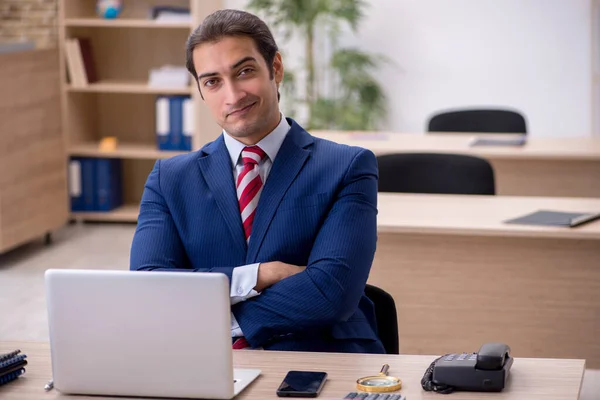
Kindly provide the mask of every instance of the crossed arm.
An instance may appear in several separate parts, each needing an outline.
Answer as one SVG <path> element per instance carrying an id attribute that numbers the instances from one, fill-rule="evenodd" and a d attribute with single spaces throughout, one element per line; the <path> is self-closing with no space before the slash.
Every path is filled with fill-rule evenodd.
<path id="1" fill-rule="evenodd" d="M 264 290 L 260 296 L 233 306 L 232 310 L 249 343 L 256 348 L 278 336 L 314 329 L 320 329 L 348 319 L 355 311 L 363 293 L 376 248 L 377 188 L 377 166 L 375 156 L 369 151 L 363 150 L 353 160 L 344 178 L 340 191 L 315 240 L 306 269 L 276 283 Z"/>
<path id="2" fill-rule="evenodd" d="M 232 306 L 232 310 L 249 343 L 255 347 L 260 346 L 279 335 L 321 328 L 346 320 L 354 313 L 362 296 L 376 248 L 377 190 L 377 163 L 373 153 L 362 149 L 353 159 L 343 179 L 339 193 L 316 238 L 306 268 L 272 261 L 260 264 L 255 288 L 261 295 Z M 131 269 L 148 270 L 219 272 L 225 273 L 231 282 L 234 266 L 186 269 L 189 264 L 169 210 L 160 191 L 159 180 L 159 161 L 150 175 L 142 198 L 140 218 L 131 253 Z"/>

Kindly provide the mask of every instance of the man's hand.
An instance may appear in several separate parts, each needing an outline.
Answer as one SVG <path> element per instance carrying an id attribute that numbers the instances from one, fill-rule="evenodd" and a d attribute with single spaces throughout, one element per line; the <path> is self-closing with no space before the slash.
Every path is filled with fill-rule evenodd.
<path id="1" fill-rule="evenodd" d="M 296 274 L 305 270 L 306 266 L 297 266 L 277 261 L 272 262 L 261 263 L 258 270 L 257 284 L 254 289 L 259 292 L 288 277 Z"/>

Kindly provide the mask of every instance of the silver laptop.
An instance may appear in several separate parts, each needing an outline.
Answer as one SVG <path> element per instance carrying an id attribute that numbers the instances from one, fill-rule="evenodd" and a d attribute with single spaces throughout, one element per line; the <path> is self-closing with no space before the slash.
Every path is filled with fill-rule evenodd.
<path id="1" fill-rule="evenodd" d="M 87 270 L 46 270 L 45 279 L 54 387 L 61 392 L 71 394 L 224 399 L 231 399 L 260 375 L 260 370 L 233 369 L 230 306 L 228 278 L 224 274 L 212 273 L 111 271 Z"/>

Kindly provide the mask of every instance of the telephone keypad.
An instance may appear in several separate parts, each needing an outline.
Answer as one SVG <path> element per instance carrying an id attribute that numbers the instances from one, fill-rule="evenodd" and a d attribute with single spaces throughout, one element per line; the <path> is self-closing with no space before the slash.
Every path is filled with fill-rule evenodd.
<path id="1" fill-rule="evenodd" d="M 444 357 L 444 361 L 450 361 L 448 362 L 455 361 L 466 361 L 464 360 L 471 361 L 476 361 L 477 357 L 477 353 L 462 353 L 460 354 L 449 354 Z"/>

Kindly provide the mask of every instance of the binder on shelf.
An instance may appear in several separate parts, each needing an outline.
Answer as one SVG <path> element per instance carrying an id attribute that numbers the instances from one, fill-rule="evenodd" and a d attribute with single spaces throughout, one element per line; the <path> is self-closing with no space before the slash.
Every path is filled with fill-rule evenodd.
<path id="1" fill-rule="evenodd" d="M 169 135 L 170 131 L 169 127 L 170 123 L 169 118 L 169 96 L 159 96 L 156 101 L 156 107 L 155 105 L 156 113 L 156 132 L 157 146 L 159 150 L 169 150 Z"/>
<path id="2" fill-rule="evenodd" d="M 159 150 L 172 151 L 191 151 L 194 126 L 194 116 L 193 101 L 190 96 L 158 96 L 156 102 L 156 127 L 157 147 Z"/>
<path id="3" fill-rule="evenodd" d="M 179 150 L 183 150 L 183 96 L 171 96 L 169 102 L 170 100 L 170 105 L 169 109 L 170 115 L 169 122 L 170 120 L 170 149 L 175 151 Z"/>
<path id="4" fill-rule="evenodd" d="M 122 179 L 122 161 L 118 159 L 91 158 L 73 157 L 69 164 L 69 186 L 71 202 L 71 211 L 76 212 L 92 212 L 97 211 L 104 212 L 113 210 L 123 204 Z"/>
<path id="5" fill-rule="evenodd" d="M 95 211 L 110 211 L 122 205 L 123 204 L 122 191 L 122 166 L 121 159 L 114 158 L 108 159 L 100 159 L 95 159 L 95 170 L 96 196 Z"/>
<path id="6" fill-rule="evenodd" d="M 79 157 L 72 157 L 69 166 L 69 174 L 68 172 L 71 206 L 71 211 L 93 211 L 95 206 L 94 197 L 95 178 L 94 169 L 94 160 L 92 159 Z"/>
<path id="7" fill-rule="evenodd" d="M 194 128 L 195 120 L 195 116 L 194 103 L 191 97 L 187 96 L 183 101 L 182 112 L 183 110 L 183 150 L 190 151 L 192 150 Z"/>

